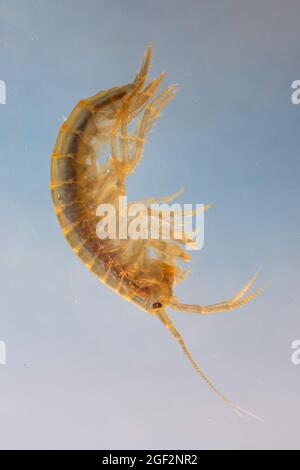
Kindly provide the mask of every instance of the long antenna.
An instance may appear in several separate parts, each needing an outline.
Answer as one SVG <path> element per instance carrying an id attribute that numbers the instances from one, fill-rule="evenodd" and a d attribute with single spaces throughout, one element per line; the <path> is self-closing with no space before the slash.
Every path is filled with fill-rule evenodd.
<path id="1" fill-rule="evenodd" d="M 184 354 L 187 358 L 194 369 L 211 389 L 228 405 L 241 417 L 245 414 L 250 416 L 260 421 L 264 421 L 259 417 L 253 413 L 247 410 L 242 408 L 230 400 L 214 386 L 214 385 L 207 377 L 194 360 L 188 350 L 181 335 L 175 327 L 171 320 L 168 316 L 164 311 L 156 312 L 157 317 L 170 332 L 175 338 L 179 344 Z"/>

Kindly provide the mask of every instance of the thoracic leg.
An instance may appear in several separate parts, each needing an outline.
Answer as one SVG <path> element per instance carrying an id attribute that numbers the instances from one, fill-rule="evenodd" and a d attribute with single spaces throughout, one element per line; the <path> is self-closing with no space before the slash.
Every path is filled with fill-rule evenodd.
<path id="1" fill-rule="evenodd" d="M 138 131 L 128 134 L 128 125 L 146 105 L 149 100 L 153 97 L 163 77 L 163 73 L 159 77 L 151 81 L 144 90 L 138 92 L 134 91 L 125 98 L 122 106 L 116 115 L 114 125 L 110 132 L 111 155 L 115 161 L 114 163 L 117 168 L 117 173 L 121 179 L 128 175 L 135 168 L 136 164 L 132 164 L 139 150 L 142 151 L 143 145 L 145 141 L 145 135 L 150 126 L 146 126 L 145 131 L 141 133 L 141 127 L 144 128 L 147 123 L 151 121 L 151 114 L 148 110 L 139 121 L 137 127 Z"/>
<path id="2" fill-rule="evenodd" d="M 121 180 L 133 171 L 140 160 L 146 135 L 149 130 L 158 116 L 160 111 L 175 94 L 175 90 L 174 86 L 170 86 L 149 104 L 147 104 L 153 97 L 159 86 L 165 74 L 161 73 L 158 77 L 154 79 L 143 89 L 144 84 L 147 78 L 152 52 L 152 48 L 150 44 L 146 49 L 140 69 L 134 81 L 130 87 L 128 93 L 123 99 L 123 105 L 115 112 L 115 121 L 110 133 L 111 155 L 114 160 L 116 173 Z M 144 112 L 132 134 L 128 134 L 128 125 L 144 108 Z"/>
<path id="3" fill-rule="evenodd" d="M 143 147 L 145 142 L 145 138 L 148 132 L 154 123 L 159 114 L 161 110 L 174 95 L 176 91 L 175 90 L 174 86 L 170 86 L 165 90 L 156 98 L 149 104 L 145 106 L 144 112 L 142 116 L 139 120 L 135 129 L 131 135 L 129 139 L 133 141 L 133 151 L 128 165 L 127 174 L 131 173 L 135 169 L 139 162 L 141 158 Z"/>

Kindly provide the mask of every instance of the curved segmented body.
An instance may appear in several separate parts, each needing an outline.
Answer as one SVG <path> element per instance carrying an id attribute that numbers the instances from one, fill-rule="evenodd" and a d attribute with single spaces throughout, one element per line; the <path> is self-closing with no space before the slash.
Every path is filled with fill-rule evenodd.
<path id="1" fill-rule="evenodd" d="M 140 240 L 99 240 L 96 231 L 98 219 L 96 212 L 99 205 L 108 202 L 117 208 L 119 197 L 126 195 L 125 179 L 136 167 L 140 160 L 146 136 L 161 110 L 176 92 L 174 86 L 170 86 L 153 99 L 163 77 L 162 74 L 144 87 L 151 56 L 150 45 L 145 53 L 141 68 L 133 83 L 105 91 L 79 102 L 61 127 L 51 157 L 51 175 L 50 188 L 56 214 L 64 235 L 73 250 L 89 270 L 93 272 L 100 280 L 124 297 L 158 318 L 169 330 L 179 343 L 184 353 L 194 368 L 214 391 L 223 399 L 237 410 L 241 410 L 216 389 L 199 368 L 190 355 L 179 333 L 165 312 L 167 306 L 174 309 L 206 314 L 235 308 L 246 303 L 258 294 L 259 290 L 249 295 L 244 296 L 254 281 L 255 275 L 244 288 L 229 301 L 209 306 L 180 304 L 173 293 L 173 285 L 184 276 L 184 272 L 175 264 L 177 260 L 187 261 L 189 257 L 181 245 L 188 241 L 184 233 L 181 240 L 160 240 L 154 239 Z M 110 144 L 110 154 L 104 163 L 97 162 L 105 144 Z M 154 202 L 167 202 L 174 199 L 176 195 L 163 198 L 140 201 L 146 204 Z M 142 112 L 132 133 L 128 133 L 128 124 L 136 118 Z"/>

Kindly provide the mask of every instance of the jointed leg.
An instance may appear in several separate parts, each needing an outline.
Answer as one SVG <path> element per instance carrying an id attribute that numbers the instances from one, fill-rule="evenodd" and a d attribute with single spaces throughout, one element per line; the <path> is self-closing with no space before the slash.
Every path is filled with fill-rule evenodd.
<path id="1" fill-rule="evenodd" d="M 140 160 L 146 135 L 149 130 L 158 116 L 160 111 L 175 94 L 174 86 L 170 86 L 149 104 L 147 104 L 157 90 L 165 74 L 161 73 L 158 78 L 153 79 L 144 89 L 142 89 L 147 78 L 152 52 L 152 48 L 149 44 L 144 55 L 141 67 L 134 81 L 131 86 L 132 88 L 124 98 L 121 108 L 115 109 L 115 121 L 110 133 L 111 154 L 116 173 L 121 180 L 134 170 Z M 135 131 L 129 135 L 127 131 L 128 124 L 144 109 L 143 115 L 138 122 Z M 119 147 L 117 141 L 119 139 Z"/>
<path id="2" fill-rule="evenodd" d="M 127 167 L 129 162 L 129 154 L 128 135 L 127 131 L 128 121 L 128 105 L 126 104 L 125 103 L 122 115 L 120 130 L 119 140 L 120 152 L 120 156 L 123 166 Z"/>
<path id="3" fill-rule="evenodd" d="M 147 75 L 149 70 L 152 54 L 152 47 L 149 43 L 144 54 L 141 66 L 139 71 L 137 74 L 135 79 L 134 84 L 136 91 L 138 91 L 138 89 L 142 88 L 147 78 Z"/>
<path id="4" fill-rule="evenodd" d="M 128 121 L 130 122 L 142 111 L 146 104 L 154 95 L 159 87 L 164 75 L 162 72 L 158 77 L 151 80 L 145 88 L 145 89 L 141 91 L 136 94 L 136 92 L 132 95 L 130 103 Z"/>
<path id="5" fill-rule="evenodd" d="M 145 142 L 145 138 L 148 132 L 154 123 L 159 114 L 161 110 L 174 95 L 175 95 L 176 91 L 174 86 L 170 86 L 157 97 L 150 104 L 146 105 L 143 115 L 138 122 L 135 130 L 131 136 L 131 139 L 134 143 L 134 148 L 132 156 L 129 162 L 128 174 L 134 170 L 138 164 L 141 158 L 143 147 Z"/>
<path id="6" fill-rule="evenodd" d="M 151 121 L 151 113 L 148 111 L 144 113 L 137 126 L 138 131 L 128 134 L 127 126 L 146 105 L 148 101 L 152 98 L 160 84 L 163 77 L 163 73 L 159 77 L 151 81 L 143 91 L 137 93 L 137 95 L 135 90 L 132 95 L 128 95 L 124 101 L 122 106 L 116 115 L 114 125 L 110 132 L 111 155 L 115 160 L 114 164 L 118 167 L 117 172 L 121 178 L 128 175 L 133 170 L 136 165 L 132 162 L 137 153 L 137 149 L 141 151 L 145 140 L 144 136 L 150 126 L 146 125 Z M 140 130 L 146 127 L 146 131 L 142 132 Z"/>
<path id="7" fill-rule="evenodd" d="M 177 192 L 166 196 L 158 197 L 152 197 L 146 198 L 142 200 L 133 201 L 131 204 L 142 204 L 146 205 L 164 203 L 168 203 L 172 201 L 178 197 L 183 193 L 183 188 L 180 188 Z"/>
<path id="8" fill-rule="evenodd" d="M 241 306 L 247 303 L 263 291 L 261 288 L 255 290 L 253 293 L 243 297 L 245 293 L 249 290 L 258 275 L 256 273 L 245 286 L 232 298 L 230 300 L 215 304 L 206 306 L 199 305 L 183 304 L 178 302 L 175 297 L 170 301 L 169 305 L 171 308 L 176 310 L 202 314 L 208 314 L 226 311 L 227 310 L 231 310 Z"/>

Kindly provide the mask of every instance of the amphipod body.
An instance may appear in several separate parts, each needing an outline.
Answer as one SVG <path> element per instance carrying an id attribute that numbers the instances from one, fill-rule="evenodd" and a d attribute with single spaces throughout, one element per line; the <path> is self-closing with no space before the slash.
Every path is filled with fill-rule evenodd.
<path id="1" fill-rule="evenodd" d="M 151 55 L 150 45 L 145 53 L 140 70 L 133 82 L 125 86 L 115 87 L 78 102 L 75 107 L 61 127 L 51 157 L 51 178 L 50 187 L 56 215 L 64 235 L 72 249 L 90 271 L 108 286 L 124 297 L 158 318 L 177 340 L 184 353 L 194 368 L 212 389 L 238 412 L 242 411 L 214 387 L 191 357 L 180 335 L 167 315 L 166 310 L 168 306 L 175 310 L 206 314 L 233 309 L 246 303 L 258 294 L 259 290 L 245 296 L 254 281 L 255 275 L 241 291 L 228 301 L 208 306 L 182 304 L 176 298 L 173 292 L 173 285 L 185 276 L 177 264 L 178 260 L 186 261 L 190 258 L 184 249 L 186 235 L 182 234 L 182 239 L 171 237 L 170 241 L 155 238 L 141 239 L 100 239 L 97 235 L 97 208 L 102 204 L 109 204 L 117 208 L 120 196 L 126 196 L 125 180 L 128 175 L 133 172 L 140 161 L 146 136 L 162 109 L 174 95 L 176 91 L 175 86 L 170 86 L 154 97 L 163 77 L 163 73 L 145 86 Z M 147 206 L 154 202 L 170 202 L 176 195 L 158 199 L 152 198 L 141 202 Z M 110 153 L 104 162 L 98 161 L 105 145 L 110 147 Z M 137 122 L 129 133 L 128 126 L 135 118 Z"/>

